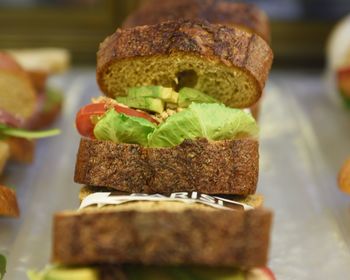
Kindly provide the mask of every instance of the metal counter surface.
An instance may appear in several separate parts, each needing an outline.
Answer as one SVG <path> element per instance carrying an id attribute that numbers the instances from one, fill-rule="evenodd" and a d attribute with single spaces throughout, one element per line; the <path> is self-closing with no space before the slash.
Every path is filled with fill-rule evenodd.
<path id="1" fill-rule="evenodd" d="M 321 73 L 281 72 L 274 72 L 266 89 L 260 122 L 261 126 L 261 140 L 260 144 L 261 162 L 258 192 L 264 194 L 266 199 L 265 206 L 275 211 L 273 231 L 271 243 L 270 264 L 278 279 L 346 279 L 350 273 L 350 198 L 339 192 L 336 185 L 336 178 L 339 167 L 350 151 L 350 112 L 346 112 L 340 105 L 332 101 L 325 91 Z M 90 98 L 99 94 L 93 69 L 77 69 L 51 82 L 64 89 L 66 95 L 63 114 L 56 124 L 63 132 L 60 136 L 39 141 L 36 162 L 30 166 L 9 165 L 4 179 L 5 183 L 16 188 L 19 198 L 21 213 L 20 219 L 0 218 L 0 252 L 8 257 L 8 271 L 4 279 L 26 279 L 25 272 L 29 269 L 42 268 L 50 261 L 52 214 L 57 211 L 77 208 L 79 187 L 73 180 L 75 156 L 80 138 L 74 128 L 74 118 L 79 107 L 88 102 Z"/>

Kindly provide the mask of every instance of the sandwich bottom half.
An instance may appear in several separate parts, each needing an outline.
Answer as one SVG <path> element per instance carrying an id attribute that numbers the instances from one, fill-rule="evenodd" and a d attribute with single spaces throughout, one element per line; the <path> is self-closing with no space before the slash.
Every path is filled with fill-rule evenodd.
<path id="1" fill-rule="evenodd" d="M 225 279 L 274 279 L 267 265 L 272 215 L 270 211 L 259 206 L 255 208 L 251 205 L 261 205 L 259 196 L 237 201 L 237 207 L 229 207 L 230 199 L 192 193 L 178 193 L 169 197 L 158 195 L 123 195 L 105 192 L 94 192 L 88 187 L 84 187 L 80 196 L 82 202 L 79 211 L 66 211 L 58 213 L 54 216 L 53 227 L 52 265 L 40 272 L 31 271 L 27 273 L 31 280 L 70 279 Z"/>

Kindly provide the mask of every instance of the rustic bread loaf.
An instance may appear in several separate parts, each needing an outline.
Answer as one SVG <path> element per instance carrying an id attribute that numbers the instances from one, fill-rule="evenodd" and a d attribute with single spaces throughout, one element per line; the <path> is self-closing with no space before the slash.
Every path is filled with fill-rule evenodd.
<path id="1" fill-rule="evenodd" d="M 105 94 L 111 97 L 126 95 L 127 88 L 134 86 L 149 85 L 159 85 L 177 87 L 187 86 L 195 88 L 215 98 L 229 106 L 241 108 L 250 106 L 258 100 L 264 87 L 272 61 L 273 54 L 268 44 L 257 35 L 249 33 L 237 28 L 213 24 L 203 21 L 194 21 L 180 20 L 148 26 L 143 26 L 127 29 L 119 29 L 112 35 L 106 38 L 100 46 L 97 56 L 97 80 L 100 87 Z"/>
<path id="2" fill-rule="evenodd" d="M 36 95 L 35 90 L 27 73 L 8 55 L 4 53 L 0 52 L 0 109 L 25 120 L 32 116 L 36 109 Z"/>
<path id="3" fill-rule="evenodd" d="M 268 18 L 264 11 L 252 4 L 240 3 L 224 0 L 148 0 L 134 12 L 130 14 L 123 24 L 123 27 L 126 28 L 144 25 L 151 25 L 167 21 L 182 19 L 199 19 L 206 20 L 211 23 L 222 24 L 236 26 L 257 34 L 268 42 L 270 41 L 270 30 Z"/>
<path id="4" fill-rule="evenodd" d="M 196 191 L 208 194 L 218 194 L 247 195 L 255 193 L 258 177 L 259 164 L 258 141 L 251 139 L 228 140 L 209 142 L 205 139 L 195 140 L 186 140 L 178 146 L 170 148 L 147 148 L 133 144 L 120 144 L 109 141 L 102 141 L 83 138 L 80 143 L 75 170 L 75 182 L 86 185 L 106 187 L 131 193 L 158 193 L 165 194 L 182 191 Z"/>
<path id="5" fill-rule="evenodd" d="M 74 265 L 104 264 L 109 263 L 117 264 L 130 263 L 150 265 L 188 265 L 225 266 L 247 268 L 265 266 L 267 261 L 271 219 L 271 213 L 267 210 L 261 209 L 246 211 L 219 210 L 208 207 L 186 207 L 184 203 L 179 203 L 185 208 L 173 207 L 173 203 L 159 203 L 163 208 L 146 210 L 143 206 L 132 209 L 120 210 L 118 206 L 98 209 L 94 208 L 87 208 L 78 212 L 62 212 L 55 215 L 53 230 L 53 262 L 57 264 Z"/>

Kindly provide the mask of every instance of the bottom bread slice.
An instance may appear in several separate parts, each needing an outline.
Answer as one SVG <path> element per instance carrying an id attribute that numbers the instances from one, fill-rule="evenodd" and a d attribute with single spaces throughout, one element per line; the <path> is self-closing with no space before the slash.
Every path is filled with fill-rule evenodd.
<path id="1" fill-rule="evenodd" d="M 123 264 L 127 263 L 151 265 L 193 265 L 238 267 L 243 269 L 265 266 L 267 261 L 272 214 L 269 210 L 259 209 L 244 211 L 220 210 L 206 206 L 190 206 L 185 203 L 173 202 L 166 202 L 152 203 L 152 207 L 145 207 L 145 203 L 141 204 L 136 202 L 127 207 L 118 208 L 118 206 L 99 208 L 87 208 L 78 212 L 63 212 L 56 214 L 54 218 L 53 241 L 53 262 L 57 264 L 72 265 L 107 264 Z"/>

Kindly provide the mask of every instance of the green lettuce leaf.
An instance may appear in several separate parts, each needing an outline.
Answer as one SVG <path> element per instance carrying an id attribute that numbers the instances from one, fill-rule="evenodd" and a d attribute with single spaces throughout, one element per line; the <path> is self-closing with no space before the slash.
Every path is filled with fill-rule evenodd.
<path id="1" fill-rule="evenodd" d="M 153 132 L 157 128 L 154 124 L 147 120 L 142 118 L 130 116 L 123 114 L 118 113 L 112 109 L 107 111 L 103 117 L 98 121 L 94 129 L 94 134 L 97 139 L 102 140 L 110 140 L 117 143 L 128 143 L 139 144 L 144 146 L 148 146 L 148 135 Z"/>
<path id="2" fill-rule="evenodd" d="M 59 129 L 54 129 L 42 131 L 30 131 L 22 129 L 9 127 L 3 124 L 0 124 L 0 138 L 8 136 L 21 138 L 32 139 L 37 139 L 51 137 L 55 136 L 61 133 Z"/>
<path id="3" fill-rule="evenodd" d="M 7 262 L 5 256 L 4 256 L 0 254 L 0 280 L 3 279 L 4 276 L 6 272 L 6 264 Z"/>
<path id="4" fill-rule="evenodd" d="M 178 113 L 171 116 L 152 133 L 149 136 L 149 146 L 154 147 L 172 147 L 180 144 L 186 139 L 206 138 L 206 139 L 215 141 L 233 139 L 245 136 L 250 136 L 255 137 L 258 133 L 258 127 L 253 117 L 249 114 L 239 109 L 235 109 L 229 108 L 222 104 L 203 104 L 192 103 L 188 108 Z"/>

